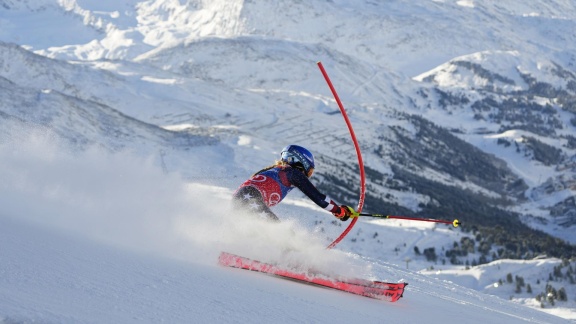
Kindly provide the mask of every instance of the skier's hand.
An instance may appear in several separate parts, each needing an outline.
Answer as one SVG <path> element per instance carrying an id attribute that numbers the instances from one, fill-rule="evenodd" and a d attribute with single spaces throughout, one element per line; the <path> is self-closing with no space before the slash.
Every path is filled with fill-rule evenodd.
<path id="1" fill-rule="evenodd" d="M 352 216 L 356 213 L 355 212 L 353 208 L 345 205 L 343 205 L 339 206 L 339 209 L 334 212 L 333 213 L 334 216 L 342 221 L 346 221 Z"/>

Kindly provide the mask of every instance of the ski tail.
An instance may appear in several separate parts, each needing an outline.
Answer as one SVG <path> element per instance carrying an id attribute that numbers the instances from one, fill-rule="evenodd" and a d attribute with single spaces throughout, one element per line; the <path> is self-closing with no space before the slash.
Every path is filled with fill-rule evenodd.
<path id="1" fill-rule="evenodd" d="M 221 252 L 218 261 L 220 265 L 270 274 L 284 278 L 296 280 L 300 282 L 318 285 L 359 295 L 376 299 L 394 302 L 403 297 L 404 289 L 408 283 L 391 283 L 355 278 L 331 278 L 328 276 L 281 268 L 275 265 L 254 260 L 225 252 Z"/>

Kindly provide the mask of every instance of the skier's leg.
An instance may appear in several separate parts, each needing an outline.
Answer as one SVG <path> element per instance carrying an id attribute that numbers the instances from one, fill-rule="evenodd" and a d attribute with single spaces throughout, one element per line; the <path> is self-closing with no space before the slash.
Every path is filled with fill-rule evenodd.
<path id="1" fill-rule="evenodd" d="M 247 186 L 241 188 L 234 194 L 233 199 L 234 207 L 245 210 L 251 213 L 261 217 L 265 217 L 266 219 L 278 222 L 279 221 L 278 217 L 274 214 L 264 202 L 261 193 L 254 187 Z"/>

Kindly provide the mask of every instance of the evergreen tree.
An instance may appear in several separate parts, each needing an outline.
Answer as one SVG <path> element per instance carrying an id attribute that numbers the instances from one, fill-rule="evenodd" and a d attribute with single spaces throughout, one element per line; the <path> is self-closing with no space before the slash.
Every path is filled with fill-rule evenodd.
<path id="1" fill-rule="evenodd" d="M 435 252 L 435 248 L 433 247 L 431 247 L 424 250 L 424 254 L 427 260 L 427 261 L 431 261 L 436 262 L 437 258 L 437 256 Z"/>
<path id="2" fill-rule="evenodd" d="M 563 301 L 567 301 L 567 295 L 566 291 L 564 287 L 563 287 L 559 289 L 557 293 L 558 297 L 557 295 L 558 300 Z"/>
<path id="3" fill-rule="evenodd" d="M 511 273 L 508 273 L 506 277 L 506 281 L 509 283 L 513 283 L 513 277 Z"/>
<path id="4" fill-rule="evenodd" d="M 485 255 L 482 255 L 479 257 L 478 264 L 484 264 L 488 263 L 488 261 Z"/>
<path id="5" fill-rule="evenodd" d="M 561 266 L 559 265 L 554 267 L 554 277 L 558 278 L 562 278 L 563 277 L 561 269 Z"/>
<path id="6" fill-rule="evenodd" d="M 518 284 L 522 287 L 526 286 L 525 285 L 524 278 L 519 276 L 515 276 L 515 279 Z"/>

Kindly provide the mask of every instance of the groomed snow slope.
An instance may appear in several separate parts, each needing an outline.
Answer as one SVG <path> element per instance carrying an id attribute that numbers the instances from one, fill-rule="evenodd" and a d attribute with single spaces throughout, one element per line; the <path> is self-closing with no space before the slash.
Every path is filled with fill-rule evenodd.
<path id="1" fill-rule="evenodd" d="M 225 188 L 184 181 L 174 174 L 165 175 L 160 168 L 141 158 L 124 152 L 112 154 L 97 150 L 80 153 L 71 153 L 41 139 L 0 145 L 0 177 L 8 181 L 0 183 L 0 203 L 3 207 L 0 217 L 0 323 L 30 322 L 101 323 L 217 323 L 249 322 L 264 323 L 356 322 L 369 323 L 438 323 L 455 322 L 478 323 L 562 323 L 566 320 L 442 280 L 435 279 L 398 266 L 338 249 L 325 251 L 325 242 L 294 221 L 286 220 L 280 225 L 264 223 L 231 213 L 227 203 L 231 192 Z M 278 259 L 281 252 L 286 262 L 300 262 L 328 272 L 391 281 L 405 281 L 409 283 L 403 299 L 396 303 L 389 303 L 237 269 L 222 268 L 216 265 L 217 254 L 223 250 L 264 259 Z M 286 210 L 296 210 L 300 217 L 328 217 L 325 212 L 301 203 Z M 197 165 L 206 157 L 197 153 L 197 159 L 189 162 Z"/>
<path id="2" fill-rule="evenodd" d="M 202 262 L 165 257 L 148 253 L 124 250 L 65 233 L 27 224 L 2 216 L 0 220 L 0 274 L 0 315 L 0 323 L 26 322 L 107 323 L 188 323 L 192 322 L 205 323 L 308 323 L 312 322 L 341 323 L 359 322 L 366 323 L 414 323 L 424 321 L 428 323 L 563 323 L 563 319 L 476 292 L 447 282 L 392 268 L 387 270 L 400 272 L 409 284 L 403 299 L 396 303 L 388 303 L 328 289 L 306 285 L 257 273 L 220 267 Z M 139 231 L 138 224 L 134 224 L 133 231 Z"/>

